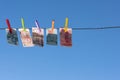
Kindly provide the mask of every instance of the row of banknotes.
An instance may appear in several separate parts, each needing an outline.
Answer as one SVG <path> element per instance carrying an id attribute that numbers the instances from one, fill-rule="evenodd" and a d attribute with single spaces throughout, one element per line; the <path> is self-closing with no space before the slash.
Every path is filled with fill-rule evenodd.
<path id="1" fill-rule="evenodd" d="M 28 47 L 39 46 L 43 47 L 44 45 L 44 29 L 40 29 L 36 27 L 32 27 L 32 35 L 30 34 L 30 30 L 28 29 L 24 29 L 22 28 L 18 29 L 18 30 L 20 33 L 21 43 L 22 41 L 23 47 Z M 60 45 L 62 46 L 66 46 L 71 47 L 72 45 L 72 28 L 68 28 L 66 32 L 64 29 L 65 28 L 61 28 L 59 29 L 60 35 Z M 51 45 L 58 45 L 58 42 L 57 29 L 53 29 L 53 31 L 51 28 L 47 28 L 49 29 L 46 29 L 46 44 Z M 17 36 L 17 31 L 15 28 L 12 28 L 12 32 L 9 31 L 9 29 L 6 29 L 7 35 L 7 40 L 9 44 L 15 45 L 19 45 L 18 34 Z"/>

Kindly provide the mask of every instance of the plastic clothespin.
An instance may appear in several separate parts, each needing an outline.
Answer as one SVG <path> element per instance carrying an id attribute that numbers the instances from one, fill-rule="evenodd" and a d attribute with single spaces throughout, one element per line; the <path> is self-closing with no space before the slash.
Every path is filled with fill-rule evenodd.
<path id="1" fill-rule="evenodd" d="M 68 29 L 68 18 L 66 18 L 64 30 L 65 30 L 66 33 Z"/>
<path id="2" fill-rule="evenodd" d="M 36 25 L 39 30 L 40 33 L 41 31 L 39 24 L 37 20 L 35 20 L 35 23 Z"/>
<path id="3" fill-rule="evenodd" d="M 52 33 L 54 30 L 54 25 L 55 21 L 53 19 L 52 21 Z"/>
<path id="4" fill-rule="evenodd" d="M 6 22 L 10 33 L 12 33 L 12 29 L 10 23 L 8 19 L 6 19 Z"/>
<path id="5" fill-rule="evenodd" d="M 25 19 L 21 18 L 22 27 L 24 31 L 26 31 L 25 27 L 24 20 Z"/>

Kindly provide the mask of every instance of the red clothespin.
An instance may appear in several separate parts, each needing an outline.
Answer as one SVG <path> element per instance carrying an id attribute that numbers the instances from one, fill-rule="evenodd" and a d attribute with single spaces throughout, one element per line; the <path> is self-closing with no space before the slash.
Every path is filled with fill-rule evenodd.
<path id="1" fill-rule="evenodd" d="M 10 23 L 8 19 L 6 19 L 6 22 L 10 33 L 12 33 L 12 29 Z"/>

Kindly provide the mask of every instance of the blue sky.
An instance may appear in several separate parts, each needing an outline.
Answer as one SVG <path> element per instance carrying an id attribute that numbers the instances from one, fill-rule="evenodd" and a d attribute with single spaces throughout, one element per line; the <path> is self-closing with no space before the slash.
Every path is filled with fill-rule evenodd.
<path id="1" fill-rule="evenodd" d="M 23 48 L 21 42 L 19 33 L 18 31 L 19 41 L 19 46 L 12 46 L 7 43 L 5 30 L 0 30 L 0 51 L 1 49 L 0 56 L 0 80 L 120 80 L 120 57 L 119 59 L 120 53 L 120 29 L 111 29 L 107 30 L 90 30 L 92 31 L 85 30 L 73 31 L 73 47 L 71 48 L 61 47 L 59 43 L 58 46 L 50 46 L 45 44 L 44 48 L 39 47 L 27 48 Z M 5 21 L 7 17 L 10 20 L 12 27 L 16 28 L 21 27 L 21 17 L 23 17 L 24 18 L 26 27 L 30 28 L 35 25 L 34 21 L 37 19 L 38 20 L 41 27 L 46 28 L 51 27 L 51 23 L 52 19 L 55 19 L 55 27 L 59 28 L 64 26 L 64 22 L 66 17 L 70 18 L 69 19 L 69 27 L 73 28 L 77 27 L 81 28 L 92 27 L 117 26 L 120 26 L 120 9 L 119 11 L 120 5 L 119 6 L 120 1 L 118 0 L 58 0 L 4 0 L 0 0 L 0 27 L 3 28 L 7 27 L 7 26 Z M 59 34 L 58 37 L 59 39 Z"/>

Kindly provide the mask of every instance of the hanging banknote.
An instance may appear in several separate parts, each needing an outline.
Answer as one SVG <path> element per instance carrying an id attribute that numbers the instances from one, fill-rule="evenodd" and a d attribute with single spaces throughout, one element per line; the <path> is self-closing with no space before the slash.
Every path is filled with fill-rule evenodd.
<path id="1" fill-rule="evenodd" d="M 33 44 L 35 45 L 42 46 L 43 48 L 44 44 L 44 29 L 40 29 L 36 27 L 33 27 L 32 30 L 32 36 Z"/>
<path id="2" fill-rule="evenodd" d="M 57 29 L 54 29 L 52 32 L 51 28 L 50 28 L 46 30 L 47 40 L 47 44 L 52 45 L 57 45 Z"/>
<path id="3" fill-rule="evenodd" d="M 72 29 L 70 28 L 68 28 L 66 32 L 65 32 L 64 28 L 60 28 L 60 44 L 63 46 L 72 46 Z"/>
<path id="4" fill-rule="evenodd" d="M 19 28 L 20 34 L 20 36 L 22 41 L 23 47 L 30 47 L 34 46 L 32 40 L 32 38 L 31 38 L 29 29 L 25 29 L 25 30 L 21 28 L 20 30 Z"/>
<path id="5" fill-rule="evenodd" d="M 8 28 L 7 30 L 6 28 L 7 38 L 8 43 L 14 45 L 18 45 L 18 38 L 16 29 L 11 29 L 12 31 L 11 33 Z"/>

